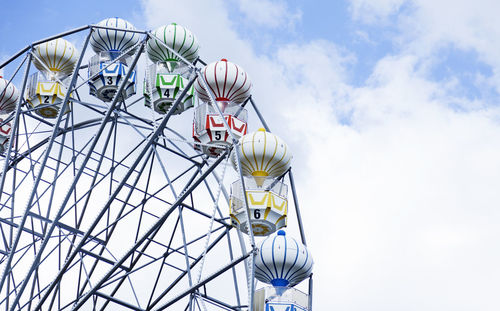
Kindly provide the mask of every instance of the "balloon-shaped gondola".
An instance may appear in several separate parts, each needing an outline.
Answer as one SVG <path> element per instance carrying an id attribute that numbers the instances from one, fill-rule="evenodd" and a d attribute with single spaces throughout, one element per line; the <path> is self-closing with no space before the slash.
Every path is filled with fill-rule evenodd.
<path id="1" fill-rule="evenodd" d="M 89 86 L 90 94 L 106 102 L 112 101 L 121 83 L 128 73 L 131 60 L 130 56 L 135 50 L 134 48 L 139 40 L 139 34 L 134 32 L 135 28 L 132 24 L 118 17 L 105 19 L 96 25 L 108 28 L 95 28 L 90 39 L 90 43 L 93 49 L 97 54 L 90 59 L 89 64 Z M 121 93 L 121 99 L 126 99 L 136 93 L 136 73 L 132 68 L 132 72 Z"/>
<path id="2" fill-rule="evenodd" d="M 255 278 L 260 281 L 272 285 L 272 287 L 264 287 L 255 292 L 253 304 L 255 310 L 299 310 L 310 311 L 309 306 L 308 295 L 292 287 L 310 276 L 312 272 L 313 260 L 311 255 L 306 247 L 301 243 L 290 237 L 281 229 L 276 235 L 266 238 L 261 244 L 255 257 Z"/>
<path id="3" fill-rule="evenodd" d="M 227 122 L 233 136 L 238 139 L 247 133 L 247 111 L 240 105 L 249 97 L 252 84 L 248 75 L 241 67 L 224 59 L 211 63 L 204 67 L 201 72 L 201 79 L 197 79 L 195 83 L 195 90 L 199 99 L 204 102 L 198 106 L 196 110 L 193 131 L 193 139 L 198 142 L 197 148 L 209 156 L 216 157 L 228 146 L 232 143 L 232 138 L 219 114 L 217 109 L 211 105 L 211 92 L 214 96 L 214 99 Z"/>
<path id="4" fill-rule="evenodd" d="M 78 57 L 78 52 L 72 43 L 62 38 L 52 40 L 42 43 L 36 46 L 34 50 L 34 56 L 35 54 L 34 63 L 35 67 L 40 71 L 45 73 L 50 80 L 63 79 L 72 74 Z"/>
<path id="5" fill-rule="evenodd" d="M 313 261 L 312 256 L 304 245 L 293 238 L 286 235 L 285 231 L 281 230 L 276 235 L 266 238 L 259 247 L 259 252 L 255 259 L 255 268 L 256 266 L 255 276 L 259 281 L 281 287 L 292 287 L 308 277 L 312 273 Z"/>
<path id="6" fill-rule="evenodd" d="M 179 25 L 173 23 L 168 25 L 162 26 L 151 32 L 152 36 L 148 41 L 146 49 L 148 57 L 153 63 L 148 68 L 146 74 L 144 92 L 146 106 L 153 107 L 156 112 L 164 114 L 169 110 L 175 100 L 181 93 L 194 73 L 194 71 L 185 61 L 192 63 L 197 59 L 198 55 L 199 45 L 195 36 L 187 29 Z M 194 87 L 191 87 L 186 94 L 177 108 L 173 113 L 177 115 L 194 106 Z"/>
<path id="7" fill-rule="evenodd" d="M 250 211 L 249 217 L 253 234 L 259 236 L 266 236 L 285 226 L 287 219 L 287 185 L 278 179 L 289 169 L 292 156 L 285 142 L 277 136 L 262 129 L 243 136 L 231 155 L 233 167 L 237 170 L 237 158 L 235 152 L 237 152 L 241 163 L 242 174 L 245 178 L 245 195 L 243 195 L 240 182 L 234 182 L 231 188 L 230 213 L 233 225 L 247 234 L 249 229 L 245 208 L 245 196 Z"/>
<path id="8" fill-rule="evenodd" d="M 14 84 L 10 83 L 0 75 L 0 114 L 7 114 L 11 112 L 15 109 L 17 102 L 19 98 L 19 93 L 17 89 Z"/>
<path id="9" fill-rule="evenodd" d="M 290 168 L 292 156 L 286 143 L 279 137 L 262 128 L 257 131 L 246 135 L 241 138 L 239 146 L 235 150 L 239 155 L 241 163 L 243 175 L 247 177 L 253 177 L 258 186 L 262 186 L 266 178 L 276 178 L 280 176 Z M 237 168 L 236 157 L 233 150 L 232 160 L 233 168 Z"/>
<path id="10" fill-rule="evenodd" d="M 35 112 L 41 116 L 47 118 L 55 118 L 60 110 L 62 102 L 67 91 L 67 78 L 72 74 L 79 55 L 72 43 L 62 38 L 52 40 L 42 43 L 35 47 L 33 53 L 35 66 L 39 71 L 31 76 L 26 89 L 26 98 L 29 104 L 33 107 Z M 69 112 L 69 104 L 66 108 L 65 112 Z"/>
<path id="11" fill-rule="evenodd" d="M 132 54 L 134 50 L 134 46 L 139 42 L 139 34 L 132 32 L 136 29 L 131 23 L 123 19 L 116 17 L 103 20 L 96 25 L 110 28 L 95 28 L 92 33 L 90 41 L 93 50 L 97 53 L 110 51 L 114 51 L 122 53 L 127 53 Z"/>
<path id="12" fill-rule="evenodd" d="M 7 115 L 0 115 L 0 154 L 4 154 L 8 147 L 8 144 L 10 137 L 12 126 L 10 122 L 3 121 L 9 116 Z"/>
<path id="13" fill-rule="evenodd" d="M 202 71 L 202 75 L 208 87 L 215 96 L 215 100 L 220 104 L 222 111 L 228 104 L 241 104 L 249 97 L 252 84 L 246 72 L 238 65 L 228 61 L 225 59 L 208 64 Z M 210 102 L 210 97 L 204 83 L 198 79 L 195 83 L 195 89 L 200 99 L 205 102 Z"/>

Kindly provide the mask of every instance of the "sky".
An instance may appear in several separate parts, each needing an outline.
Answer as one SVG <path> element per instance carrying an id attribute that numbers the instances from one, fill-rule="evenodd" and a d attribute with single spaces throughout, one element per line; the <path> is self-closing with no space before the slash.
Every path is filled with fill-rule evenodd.
<path id="1" fill-rule="evenodd" d="M 349 1 L 261 0 L 165 1 L 156 0 L 126 1 L 102 1 L 39 1 L 29 6 L 14 0 L 3 5 L 5 15 L 0 21 L 0 60 L 4 60 L 33 41 L 109 17 L 122 17 L 141 29 L 151 29 L 173 22 L 184 25 L 196 35 L 201 45 L 200 55 L 208 62 L 226 58 L 242 66 L 253 79 L 253 96 L 273 132 L 285 140 L 294 152 L 293 167 L 308 246 L 314 257 L 314 310 L 356 311 L 361 310 L 441 310 L 500 310 L 500 268 L 500 211 L 498 207 L 500 200 L 500 58 L 496 55 L 500 48 L 500 4 L 495 1 L 353 0 Z"/>

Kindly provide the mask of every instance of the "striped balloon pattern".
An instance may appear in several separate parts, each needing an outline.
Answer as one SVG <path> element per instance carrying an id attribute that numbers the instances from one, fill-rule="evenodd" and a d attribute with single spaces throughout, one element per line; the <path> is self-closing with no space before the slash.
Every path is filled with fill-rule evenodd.
<path id="1" fill-rule="evenodd" d="M 127 31 L 125 30 L 135 30 L 135 27 L 129 22 L 123 19 L 115 17 L 116 18 L 109 18 L 102 21 L 97 24 L 99 26 L 104 26 L 122 29 L 124 30 L 116 30 L 97 28 L 93 30 L 90 40 L 90 43 L 94 51 L 97 53 L 105 51 L 113 51 L 124 52 L 136 45 L 140 39 L 138 33 Z M 133 50 L 128 52 L 133 54 Z"/>
<path id="2" fill-rule="evenodd" d="M 220 61 L 214 62 L 209 64 L 202 69 L 202 76 L 211 91 L 215 96 L 216 101 L 228 101 L 237 104 L 244 102 L 250 95 L 252 84 L 246 72 L 239 66 L 224 59 Z M 211 101 L 209 95 L 202 82 L 198 79 L 195 83 L 195 90 L 198 96 L 202 101 L 207 102 Z"/>
<path id="3" fill-rule="evenodd" d="M 160 27 L 153 31 L 152 34 L 159 39 L 151 38 L 148 41 L 146 49 L 148 57 L 154 62 L 165 62 L 180 61 L 180 58 L 161 43 L 162 42 L 189 62 L 193 62 L 198 56 L 199 45 L 195 36 L 186 28 L 173 23 L 172 24 Z"/>
<path id="4" fill-rule="evenodd" d="M 1 77 L 0 78 L 0 114 L 7 114 L 15 110 L 16 104 L 19 97 L 19 93 L 17 89 L 13 84 Z"/>
<path id="5" fill-rule="evenodd" d="M 258 131 L 247 134 L 240 139 L 240 144 L 235 149 L 239 154 L 243 175 L 248 177 L 253 176 L 256 180 L 258 184 L 263 184 L 256 178 L 268 178 L 266 177 L 276 178 L 282 175 L 290 168 L 292 156 L 286 143 L 279 137 L 261 128 Z M 237 171 L 237 160 L 233 150 L 232 159 L 233 166 Z"/>
<path id="6" fill-rule="evenodd" d="M 304 245 L 292 238 L 287 236 L 282 229 L 276 235 L 266 238 L 259 247 L 259 252 L 255 258 L 255 276 L 259 281 L 277 286 L 294 286 L 311 275 L 313 264 L 313 258 Z"/>
<path id="7" fill-rule="evenodd" d="M 49 70 L 49 71 L 59 77 L 63 77 L 72 74 L 74 68 L 78 58 L 78 52 L 74 46 L 68 41 L 61 38 L 57 39 L 53 40 L 37 45 L 34 50 L 35 59 L 34 60 L 34 64 L 37 69 L 43 72 L 47 72 L 46 66 Z"/>

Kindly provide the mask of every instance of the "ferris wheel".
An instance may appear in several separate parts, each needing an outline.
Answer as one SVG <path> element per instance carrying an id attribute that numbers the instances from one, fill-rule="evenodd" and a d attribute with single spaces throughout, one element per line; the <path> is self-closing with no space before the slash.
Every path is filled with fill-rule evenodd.
<path id="1" fill-rule="evenodd" d="M 307 249 L 292 172 L 292 156 L 287 144 L 271 131 L 251 96 L 252 82 L 244 68 L 225 59 L 207 64 L 201 59 L 198 39 L 186 28 L 174 23 L 149 31 L 137 30 L 131 23 L 119 18 L 108 18 L 94 25 L 84 26 L 31 44 L 0 65 L 6 77 L 0 77 L 0 310 L 260 310 L 273 311 L 312 310 L 312 257 Z M 302 291 L 293 287 L 302 282 Z M 282 230 L 293 225 L 295 230 Z"/>

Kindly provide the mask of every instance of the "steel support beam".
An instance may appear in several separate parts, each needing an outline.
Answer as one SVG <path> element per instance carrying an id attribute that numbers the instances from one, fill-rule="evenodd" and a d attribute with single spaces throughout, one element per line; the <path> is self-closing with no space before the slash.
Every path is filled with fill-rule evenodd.
<path id="1" fill-rule="evenodd" d="M 40 171 L 35 181 L 33 189 L 28 201 L 25 216 L 24 214 L 20 227 L 24 226 L 31 203 L 33 200 L 44 169 L 50 153 L 53 143 L 58 132 L 58 128 L 71 94 L 71 90 L 74 86 L 78 77 L 78 71 L 87 47 L 91 36 L 91 32 L 89 32 L 83 48 L 82 53 L 79 58 L 75 67 L 70 84 L 67 91 L 60 110 L 50 139 L 41 165 Z M 58 221 L 70 196 L 90 157 L 95 146 L 107 123 L 104 120 L 108 120 L 118 101 L 119 96 L 131 74 L 132 70 L 130 70 L 121 84 L 110 107 L 98 131 L 94 137 L 90 150 L 83 162 L 71 186 L 65 199 L 47 232 L 45 237 L 50 237 L 55 228 L 55 225 Z M 15 302 L 19 300 L 25 287 L 31 276 L 31 275 L 38 265 L 44 249 L 50 239 L 46 238 L 41 245 L 32 265 L 15 298 Z M 143 43 L 130 68 L 134 68 L 139 58 L 141 50 L 145 47 Z M 10 263 L 12 259 L 9 257 L 5 271 L 10 270 Z M 20 230 L 16 236 L 15 245 L 19 242 Z M 13 311 L 15 303 L 10 308 Z M 0 290 L 2 284 L 0 282 Z"/>
<path id="2" fill-rule="evenodd" d="M 253 251 L 251 251 L 234 260 L 229 264 L 212 274 L 202 281 L 183 292 L 179 295 L 158 308 L 154 309 L 156 311 L 164 310 L 181 299 L 187 295 L 195 292 L 198 288 L 203 286 L 217 277 L 246 259 L 251 256 L 253 256 Z"/>
<path id="3" fill-rule="evenodd" d="M 190 81 L 179 97 L 174 103 L 172 107 L 165 116 L 160 125 L 150 138 L 145 146 L 118 186 L 98 215 L 88 230 L 86 234 L 75 248 L 72 254 L 68 257 L 66 262 L 56 277 L 56 280 L 51 285 L 39 302 L 39 306 L 41 306 L 49 294 L 60 280 L 68 267 L 70 262 L 75 258 L 79 250 L 86 242 L 92 232 L 97 225 L 100 218 L 103 217 L 112 202 L 117 196 L 121 189 L 125 184 L 128 179 L 133 172 L 135 168 L 143 158 L 148 150 L 156 140 L 162 131 L 171 116 L 179 104 L 181 100 L 195 81 L 195 77 Z M 142 44 L 139 52 L 134 60 L 135 62 L 131 68 L 134 68 L 139 56 L 145 46 Z M 70 191 L 63 202 L 63 205 L 69 199 Z M 115 94 L 120 94 L 122 90 L 120 90 Z M 124 81 L 128 81 L 128 76 L 124 80 Z M 83 170 L 83 164 L 79 174 Z M 125 86 L 123 82 L 121 86 Z M 131 73 L 132 69 L 128 72 Z M 107 112 L 111 113 L 111 110 Z"/>
<path id="4" fill-rule="evenodd" d="M 94 284 L 94 287 L 83 296 L 78 302 L 75 306 L 75 310 L 76 309 L 80 308 L 108 278 L 111 277 L 118 267 L 126 261 L 128 257 L 132 255 L 135 251 L 143 242 L 147 240 L 149 236 L 159 229 L 160 226 L 166 221 L 169 216 L 187 197 L 220 163 L 223 159 L 227 152 L 227 151 L 218 159 L 195 181 L 193 185 L 179 196 L 175 202 L 163 216 L 156 221 L 153 226 L 144 233 L 132 247 L 132 248 L 125 253 L 120 260 L 118 260 L 114 266 L 106 273 L 98 283 Z M 86 233 L 90 234 L 91 230 L 90 230 Z M 82 242 L 86 240 L 83 238 Z"/>

